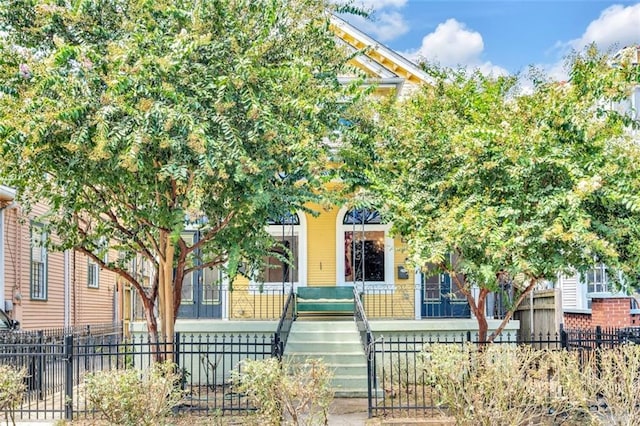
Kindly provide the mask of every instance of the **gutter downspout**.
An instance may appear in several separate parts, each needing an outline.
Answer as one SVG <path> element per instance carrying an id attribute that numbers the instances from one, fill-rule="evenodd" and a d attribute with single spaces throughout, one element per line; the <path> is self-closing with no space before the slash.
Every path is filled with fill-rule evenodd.
<path id="1" fill-rule="evenodd" d="M 68 249 L 63 252 L 64 260 L 63 272 L 64 294 L 64 327 L 67 328 L 71 326 L 71 319 L 70 315 L 71 305 L 71 291 L 70 268 L 70 250 Z"/>

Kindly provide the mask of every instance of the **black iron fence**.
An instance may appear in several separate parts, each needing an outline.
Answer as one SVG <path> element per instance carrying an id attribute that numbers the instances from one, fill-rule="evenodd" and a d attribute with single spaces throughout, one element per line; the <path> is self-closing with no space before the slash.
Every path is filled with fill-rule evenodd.
<path id="1" fill-rule="evenodd" d="M 0 343 L 17 343 L 21 342 L 26 343 L 43 341 L 44 342 L 62 342 L 65 336 L 73 335 L 80 338 L 83 337 L 89 338 L 99 336 L 121 336 L 123 329 L 122 323 L 116 322 L 91 324 L 63 327 L 32 330 L 22 330 L 0 333 Z"/>
<path id="2" fill-rule="evenodd" d="M 241 369 L 241 361 L 247 359 L 255 360 L 273 357 L 274 340 L 272 335 L 217 335 L 201 334 L 183 335 L 177 333 L 173 343 L 152 343 L 146 338 L 124 339 L 120 336 L 108 335 L 87 337 L 70 334 L 64 337 L 62 341 L 54 340 L 39 342 L 25 340 L 1 345 L 0 364 L 8 364 L 27 368 L 27 390 L 22 404 L 15 412 L 16 419 L 28 420 L 88 418 L 95 415 L 87 400 L 86 390 L 83 384 L 87 374 L 105 370 L 134 368 L 147 369 L 157 358 L 174 359 L 183 374 L 184 398 L 177 410 L 202 414 L 246 412 L 254 409 L 245 396 L 236 392 L 231 381 L 231 371 Z"/>
<path id="3" fill-rule="evenodd" d="M 428 344 L 455 344 L 459 345 L 472 344 L 490 344 L 479 342 L 477 334 L 468 332 L 457 334 L 401 334 L 386 336 L 377 336 L 371 343 L 367 361 L 369 374 L 369 416 L 387 416 L 396 414 L 420 416 L 431 416 L 438 412 L 438 392 L 429 384 L 424 372 L 419 366 L 420 354 Z M 626 328 L 620 329 L 596 327 L 595 329 L 579 330 L 567 330 L 561 329 L 559 333 L 524 336 L 517 334 L 501 334 L 492 344 L 506 344 L 529 345 L 537 349 L 577 351 L 580 362 L 585 362 L 590 359 L 594 352 L 599 349 L 611 349 L 623 344 L 640 343 L 640 328 Z M 595 360 L 599 359 L 596 352 Z"/>
<path id="4" fill-rule="evenodd" d="M 246 334 L 228 335 L 206 334 L 176 334 L 172 344 L 154 343 L 143 337 L 125 339 L 118 333 L 91 334 L 81 333 L 70 333 L 61 339 L 42 332 L 38 334 L 22 334 L 22 340 L 5 341 L 0 347 L 0 364 L 9 364 L 27 369 L 27 390 L 23 403 L 15 413 L 17 419 L 27 420 L 87 418 L 95 415 L 88 403 L 83 383 L 87 374 L 104 370 L 135 368 L 146 369 L 159 357 L 173 359 L 184 374 L 184 398 L 177 410 L 204 415 L 244 413 L 254 409 L 246 397 L 235 391 L 231 373 L 242 368 L 241 361 L 246 359 L 259 360 L 282 355 L 293 313 L 286 309 L 280 334 Z M 438 395 L 425 378 L 419 363 L 419 354 L 428 343 L 458 344 L 478 344 L 477 335 L 468 332 L 459 334 L 400 334 L 385 336 L 375 336 L 367 326 L 366 315 L 362 306 L 358 305 L 356 320 L 364 342 L 369 380 L 369 416 L 379 416 L 396 414 L 423 416 L 433 415 L 437 410 Z M 587 359 L 593 351 L 636 342 L 640 337 L 640 328 L 612 329 L 597 328 L 593 330 L 562 330 L 556 335 L 523 336 L 503 334 L 493 344 L 524 344 L 543 349 L 578 351 L 580 358 Z"/>

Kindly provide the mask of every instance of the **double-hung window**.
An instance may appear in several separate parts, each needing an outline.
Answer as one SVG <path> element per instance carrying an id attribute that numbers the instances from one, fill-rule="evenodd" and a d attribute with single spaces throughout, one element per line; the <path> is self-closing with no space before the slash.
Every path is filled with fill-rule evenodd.
<path id="1" fill-rule="evenodd" d="M 88 259 L 87 272 L 87 286 L 90 288 L 99 288 L 99 284 L 100 266 L 95 260 L 89 257 Z M 96 254 L 97 256 L 102 258 L 105 263 L 108 262 L 108 245 L 106 239 L 102 238 L 99 243 L 99 248 Z"/>
<path id="2" fill-rule="evenodd" d="M 47 236 L 42 225 L 34 223 L 31 224 L 31 245 L 30 296 L 32 300 L 47 300 L 47 253 L 46 242 Z"/>
<path id="3" fill-rule="evenodd" d="M 606 266 L 602 263 L 598 263 L 594 268 L 588 270 L 586 274 L 587 288 L 588 293 L 601 293 L 609 291 L 608 284 L 608 278 Z"/>

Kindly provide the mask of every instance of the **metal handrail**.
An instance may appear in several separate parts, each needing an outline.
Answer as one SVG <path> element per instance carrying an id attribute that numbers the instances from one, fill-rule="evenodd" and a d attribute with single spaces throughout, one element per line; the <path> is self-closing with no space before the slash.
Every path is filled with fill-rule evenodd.
<path id="1" fill-rule="evenodd" d="M 360 336 L 363 347 L 368 359 L 370 352 L 370 347 L 373 341 L 373 335 L 361 300 L 361 296 L 358 289 L 354 288 L 354 316 Z"/>
<path id="2" fill-rule="evenodd" d="M 294 302 L 295 294 L 292 286 L 283 308 L 278 325 L 273 337 L 272 348 L 272 355 L 279 358 L 282 358 L 292 324 L 295 318 L 294 313 L 295 304 Z"/>
<path id="3" fill-rule="evenodd" d="M 373 345 L 375 344 L 372 332 L 363 306 L 358 289 L 354 287 L 354 317 L 363 347 L 367 362 L 367 387 L 368 411 L 369 418 L 372 418 L 372 410 L 373 390 L 377 388 L 377 382 L 375 362 L 375 350 L 372 350 Z"/>

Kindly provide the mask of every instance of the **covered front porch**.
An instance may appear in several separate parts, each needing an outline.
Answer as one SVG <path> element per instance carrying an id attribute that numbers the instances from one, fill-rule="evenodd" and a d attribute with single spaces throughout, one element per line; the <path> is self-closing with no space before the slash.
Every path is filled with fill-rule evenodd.
<path id="1" fill-rule="evenodd" d="M 417 284 L 412 284 L 369 285 L 361 283 L 355 284 L 367 316 L 371 321 L 386 320 L 424 321 L 449 323 L 453 320 L 468 320 L 475 324 L 467 300 L 450 291 L 450 284 L 444 281 L 439 285 L 424 280 Z M 292 287 L 290 283 L 276 286 L 272 284 L 266 285 L 249 284 L 229 286 L 224 284 L 216 285 L 200 293 L 203 297 L 184 300 L 179 311 L 178 322 L 213 319 L 223 320 L 274 321 L 280 318 L 284 305 Z M 487 318 L 499 320 L 504 316 L 504 305 L 500 295 L 494 295 L 487 304 Z M 141 322 L 144 318 L 141 305 L 134 300 L 131 320 Z M 293 284 L 293 290 L 296 294 L 299 288 L 354 288 L 354 285 L 300 286 Z"/>

